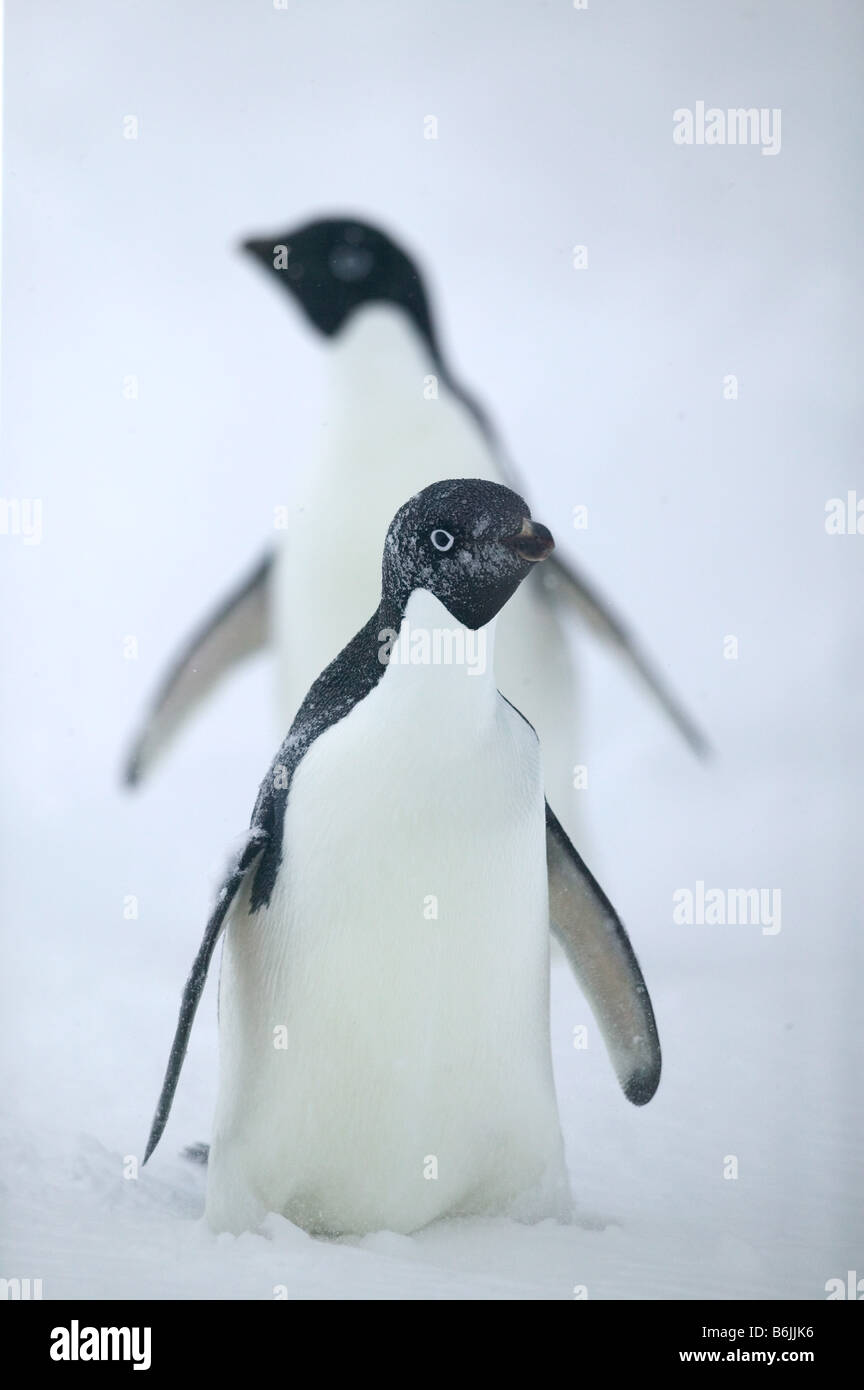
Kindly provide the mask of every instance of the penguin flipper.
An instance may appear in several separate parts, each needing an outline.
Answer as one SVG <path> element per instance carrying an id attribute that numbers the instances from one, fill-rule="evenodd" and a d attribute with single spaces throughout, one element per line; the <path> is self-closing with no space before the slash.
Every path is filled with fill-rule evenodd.
<path id="1" fill-rule="evenodd" d="M 179 1015 L 165 1076 L 153 1120 L 143 1161 L 146 1163 L 160 1140 L 168 1118 L 188 1045 L 191 1029 L 206 979 L 211 959 L 232 903 L 247 873 L 260 856 L 268 838 L 267 833 L 254 825 L 247 841 L 228 874 L 219 894 L 183 992 Z"/>
<path id="2" fill-rule="evenodd" d="M 549 585 L 554 593 L 561 593 L 573 604 L 599 637 L 610 643 L 637 674 L 694 753 L 702 759 L 709 757 L 712 751 L 710 743 L 659 674 L 627 627 L 601 596 L 569 562 L 555 554 L 546 559 L 542 581 Z"/>
<path id="3" fill-rule="evenodd" d="M 129 787 L 140 783 L 160 757 L 175 734 L 226 674 L 241 661 L 268 645 L 270 629 L 270 582 L 274 556 L 268 553 L 255 569 L 221 604 L 205 623 L 197 630 L 171 665 L 156 695 L 145 721 L 134 742 L 124 768 L 123 780 Z"/>
<path id="4" fill-rule="evenodd" d="M 625 1096 L 636 1105 L 645 1105 L 653 1096 L 659 1083 L 661 1068 L 660 1044 L 650 998 L 637 960 L 624 927 L 611 904 L 584 863 L 547 803 L 546 808 L 546 837 L 550 906 L 553 932 L 561 944 L 595 1016 Z"/>

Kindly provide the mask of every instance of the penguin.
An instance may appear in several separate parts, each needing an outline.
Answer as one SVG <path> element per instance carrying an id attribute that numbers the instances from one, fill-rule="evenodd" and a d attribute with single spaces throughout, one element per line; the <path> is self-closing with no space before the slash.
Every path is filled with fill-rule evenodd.
<path id="1" fill-rule="evenodd" d="M 378 540 L 401 501 L 447 473 L 521 487 L 485 411 L 457 380 L 445 360 L 424 284 L 415 260 L 380 229 L 356 218 L 331 216 L 281 234 L 247 239 L 243 248 L 287 294 L 328 348 L 330 392 L 320 452 L 298 481 L 281 544 L 270 550 L 185 645 L 161 686 L 127 759 L 125 781 L 137 785 L 151 772 L 180 728 L 233 666 L 269 644 L 275 649 L 280 727 L 289 725 L 308 687 L 334 651 L 345 645 L 377 601 Z M 621 621 L 572 563 L 555 556 L 523 585 L 502 617 L 497 656 L 502 689 L 537 727 L 543 748 L 547 783 L 569 828 L 575 824 L 574 765 L 582 761 L 573 714 L 579 704 L 576 678 L 565 632 L 572 614 L 580 615 L 627 659 L 693 749 L 704 756 L 708 744 Z"/>
<path id="2" fill-rule="evenodd" d="M 496 616 L 549 556 L 555 542 L 516 492 L 487 480 L 455 479 L 428 485 L 398 510 L 385 536 L 378 607 L 313 684 L 260 787 L 246 840 L 225 878 L 186 986 L 170 1059 L 143 1161 L 147 1163 L 164 1130 L 210 960 L 224 932 L 219 994 L 219 1082 L 207 1178 L 206 1217 L 214 1231 L 252 1231 L 273 1211 L 316 1235 L 335 1236 L 389 1229 L 406 1235 L 442 1217 L 504 1214 L 523 1221 L 568 1217 L 570 1196 L 551 1062 L 549 1007 L 549 918 L 584 988 L 626 1097 L 639 1106 L 651 1100 L 660 1079 L 660 1047 L 650 997 L 624 927 L 545 800 L 538 734 L 495 684 Z"/>

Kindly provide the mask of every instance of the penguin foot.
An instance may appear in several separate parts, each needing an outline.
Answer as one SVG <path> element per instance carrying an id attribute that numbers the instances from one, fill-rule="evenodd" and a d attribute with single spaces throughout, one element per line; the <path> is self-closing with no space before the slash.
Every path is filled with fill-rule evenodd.
<path id="1" fill-rule="evenodd" d="M 183 1148 L 180 1155 L 189 1161 L 203 1166 L 207 1165 L 209 1158 L 210 1144 L 199 1142 Z"/>

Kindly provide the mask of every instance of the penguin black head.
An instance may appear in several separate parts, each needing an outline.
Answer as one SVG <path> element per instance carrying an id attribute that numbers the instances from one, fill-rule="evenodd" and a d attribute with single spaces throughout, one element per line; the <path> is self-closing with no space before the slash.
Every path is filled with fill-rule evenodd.
<path id="1" fill-rule="evenodd" d="M 462 479 L 434 483 L 413 496 L 396 514 L 386 536 L 383 566 L 383 600 L 403 610 L 412 592 L 419 589 L 430 591 L 460 624 L 476 630 L 493 619 L 537 562 L 544 560 L 555 546 L 548 528 L 531 520 L 529 508 L 522 498 L 507 487 L 484 480 Z"/>
<path id="2" fill-rule="evenodd" d="M 437 349 L 426 295 L 418 269 L 408 255 L 381 230 L 358 219 L 330 218 L 313 221 L 277 236 L 254 237 L 243 242 L 243 249 L 253 255 L 293 296 L 314 326 L 328 338 L 337 335 L 356 309 L 371 302 L 391 303 L 406 312 L 437 357 Z"/>

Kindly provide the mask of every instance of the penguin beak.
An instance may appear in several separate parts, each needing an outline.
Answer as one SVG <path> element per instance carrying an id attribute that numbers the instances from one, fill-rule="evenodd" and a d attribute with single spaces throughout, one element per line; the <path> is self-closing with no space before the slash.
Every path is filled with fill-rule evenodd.
<path id="1" fill-rule="evenodd" d="M 531 563 L 542 562 L 554 548 L 553 536 L 543 524 L 524 518 L 520 532 L 515 536 L 507 538 L 507 543 L 513 547 L 520 558 Z"/>
<path id="2" fill-rule="evenodd" d="M 271 239 L 250 238 L 240 242 L 238 249 L 252 255 L 258 259 L 272 263 L 275 245 L 279 243 L 277 238 Z"/>

